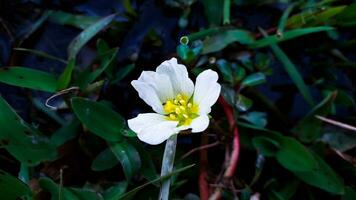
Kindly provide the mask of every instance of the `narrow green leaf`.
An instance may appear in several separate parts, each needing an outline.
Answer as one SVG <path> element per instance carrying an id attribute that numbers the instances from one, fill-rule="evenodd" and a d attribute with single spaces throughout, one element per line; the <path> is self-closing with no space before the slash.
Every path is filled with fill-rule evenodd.
<path id="1" fill-rule="evenodd" d="M 296 67 L 289 58 L 279 46 L 275 44 L 271 44 L 271 48 L 274 53 L 279 61 L 283 64 L 284 68 L 297 87 L 304 98 L 310 105 L 314 105 L 314 102 L 310 92 L 301 75 L 298 71 Z"/>
<path id="2" fill-rule="evenodd" d="M 325 116 L 330 112 L 333 103 L 336 97 L 337 93 L 333 92 L 334 93 L 331 93 L 317 105 L 301 120 L 298 123 L 293 129 L 293 132 L 297 133 L 299 137 L 302 141 L 309 142 L 310 142 L 316 139 L 320 136 L 321 132 L 321 124 L 322 124 L 321 120 L 320 120 L 315 117 L 316 115 Z"/>
<path id="3" fill-rule="evenodd" d="M 296 4 L 297 3 L 292 3 L 283 13 L 283 14 L 279 22 L 278 28 L 277 29 L 277 33 L 281 35 L 283 35 L 283 34 L 285 27 L 287 21 L 289 16 Z"/>
<path id="4" fill-rule="evenodd" d="M 133 63 L 134 64 L 130 64 L 123 67 L 119 69 L 118 70 L 115 76 L 113 81 L 112 82 L 112 83 L 116 83 L 120 81 L 124 78 L 135 68 L 135 64 Z"/>
<path id="5" fill-rule="evenodd" d="M 110 50 L 111 51 L 105 53 L 105 55 L 100 55 L 103 57 L 100 65 L 95 71 L 91 72 L 90 72 L 87 70 L 83 72 L 78 76 L 77 85 L 83 90 L 85 90 L 87 86 L 100 76 L 113 62 L 116 57 L 118 50 L 118 48 L 117 48 Z"/>
<path id="6" fill-rule="evenodd" d="M 336 15 L 335 14 L 334 18 L 337 22 L 336 21 L 337 25 L 342 26 L 355 26 L 356 24 L 356 19 L 355 21 L 356 15 L 356 3 L 352 3 L 354 4 L 349 5 Z"/>
<path id="7" fill-rule="evenodd" d="M 102 30 L 113 20 L 116 15 L 117 14 L 112 14 L 100 20 L 93 24 L 88 27 L 83 31 L 75 38 L 72 40 L 68 47 L 68 55 L 69 59 L 74 59 L 82 47 L 93 37 Z"/>
<path id="8" fill-rule="evenodd" d="M 265 156 L 274 156 L 278 151 L 280 147 L 278 141 L 276 141 L 270 138 L 262 136 L 257 137 L 253 138 L 252 143 L 254 147 L 258 150 L 258 152 Z"/>
<path id="9" fill-rule="evenodd" d="M 75 59 L 70 59 L 67 65 L 62 73 L 59 77 L 57 83 L 57 88 L 58 90 L 62 90 L 66 88 L 67 88 L 71 81 L 72 75 L 72 73 L 75 67 Z"/>
<path id="10" fill-rule="evenodd" d="M 31 89 L 44 91 L 49 92 L 55 92 L 56 90 L 56 78 L 54 75 L 44 72 L 37 70 L 32 69 L 23 67 L 4 67 L 0 68 L 0 82 L 6 83 L 7 84 Z"/>
<path id="11" fill-rule="evenodd" d="M 39 185 L 45 190 L 51 193 L 52 198 L 50 199 L 55 200 L 104 200 L 104 198 L 96 191 L 91 189 L 83 188 L 63 187 L 57 184 L 52 180 L 48 178 L 40 178 L 39 181 Z"/>
<path id="12" fill-rule="evenodd" d="M 71 100 L 73 109 L 78 118 L 91 132 L 108 141 L 118 141 L 122 139 L 122 133 L 126 128 L 126 122 L 124 118 L 117 113 L 112 110 L 108 107 L 100 103 L 88 100 L 83 98 L 76 97 Z"/>
<path id="13" fill-rule="evenodd" d="M 167 179 L 188 169 L 196 165 L 194 164 L 193 164 L 185 167 L 183 167 L 177 170 L 175 170 L 171 173 L 167 175 L 148 182 L 133 189 L 126 193 L 119 197 L 121 198 L 118 199 L 127 199 L 133 195 L 147 186 L 151 184 L 154 184 L 162 181 Z"/>
<path id="14" fill-rule="evenodd" d="M 80 121 L 76 118 L 71 121 L 65 124 L 60 128 L 52 135 L 50 140 L 52 145 L 57 146 L 57 147 L 63 144 L 67 141 L 71 139 L 72 139 L 78 135 L 80 126 Z"/>
<path id="15" fill-rule="evenodd" d="M 226 24 L 230 24 L 230 8 L 231 4 L 230 0 L 224 0 L 223 9 L 223 22 L 224 26 Z"/>
<path id="16" fill-rule="evenodd" d="M 211 28 L 199 31 L 200 32 L 195 32 L 186 36 L 183 36 L 181 39 L 184 37 L 187 37 L 189 42 L 191 42 L 199 39 L 203 39 L 208 36 L 212 36 L 219 33 L 224 30 L 228 30 L 227 28 L 215 27 L 213 28 Z"/>
<path id="17" fill-rule="evenodd" d="M 65 64 L 67 64 L 67 61 L 62 59 L 46 53 L 45 52 L 32 49 L 20 48 L 14 48 L 14 50 L 26 52 L 31 53 L 38 56 L 53 60 L 61 62 Z"/>
<path id="18" fill-rule="evenodd" d="M 277 152 L 276 157 L 280 164 L 287 169 L 293 172 L 298 172 L 302 171 L 304 172 L 313 170 L 317 168 L 318 164 L 309 150 L 303 145 L 295 139 L 290 137 L 282 137 L 279 141 L 280 146 L 280 150 Z"/>
<path id="19" fill-rule="evenodd" d="M 336 194 L 344 194 L 345 191 L 343 181 L 339 175 L 335 173 L 333 169 L 319 156 L 314 153 L 313 156 L 315 161 L 316 159 L 317 163 L 317 166 L 310 171 L 294 171 L 294 174 L 299 178 L 306 183 L 324 190 L 331 193 Z"/>
<path id="20" fill-rule="evenodd" d="M 34 23 L 32 23 L 24 29 L 19 29 L 18 33 L 17 31 L 17 36 L 21 36 L 23 32 L 24 33 L 25 33 L 24 35 L 19 42 L 19 44 L 20 44 L 32 34 L 41 27 L 43 23 L 47 20 L 50 15 L 51 15 L 52 11 L 48 10 L 44 12 L 43 13 Z"/>
<path id="21" fill-rule="evenodd" d="M 103 194 L 104 199 L 107 200 L 118 200 L 121 195 L 123 195 L 127 188 L 127 182 L 122 181 L 124 182 L 120 182 L 113 186 L 107 189 Z"/>
<path id="22" fill-rule="evenodd" d="M 30 179 L 30 175 L 29 166 L 25 165 L 27 164 L 22 163 L 20 167 L 20 172 L 19 170 L 18 178 L 25 183 L 28 184 L 28 183 Z"/>
<path id="23" fill-rule="evenodd" d="M 328 24 L 334 24 L 337 25 L 337 22 L 333 23 L 333 17 L 345 9 L 346 5 L 341 5 L 343 6 L 338 6 L 326 8 L 326 9 L 321 11 L 317 8 L 316 10 L 311 12 L 309 9 L 307 11 L 294 15 L 288 19 L 286 23 L 286 27 L 291 28 L 311 27 L 319 25 Z"/>
<path id="24" fill-rule="evenodd" d="M 57 154 L 55 147 L 52 146 L 47 138 L 41 135 L 38 131 L 33 129 L 17 115 L 4 99 L 0 95 L 0 125 L 1 129 L 0 134 L 0 142 L 9 153 L 13 155 L 16 159 L 23 163 L 29 166 L 33 166 L 37 164 L 42 161 L 51 160 L 55 158 Z"/>
<path id="25" fill-rule="evenodd" d="M 326 31 L 334 30 L 334 28 L 329 26 L 321 26 L 319 27 L 304 28 L 289 30 L 291 31 L 284 32 L 282 36 L 276 35 L 268 36 L 262 39 L 258 40 L 248 46 L 251 48 L 260 48 L 265 47 L 269 45 L 274 45 L 280 42 L 292 39 L 298 37 L 314 33 Z"/>
<path id="26" fill-rule="evenodd" d="M 130 143 L 134 146 L 139 153 L 140 155 L 141 161 L 142 167 L 141 165 L 140 173 L 149 181 L 151 181 L 157 178 L 158 176 L 157 172 L 154 165 L 153 160 L 151 156 L 144 146 L 143 143 L 137 141 L 139 140 L 135 139 L 129 139 Z"/>
<path id="27" fill-rule="evenodd" d="M 97 22 L 100 18 L 98 17 L 82 15 L 76 15 L 69 13 L 61 11 L 53 11 L 49 17 L 48 21 L 62 25 L 68 25 L 76 27 L 82 29 L 84 29 Z"/>
<path id="28" fill-rule="evenodd" d="M 112 152 L 113 152 L 117 159 L 121 164 L 127 180 L 130 180 L 132 177 L 134 175 L 140 170 L 141 166 L 141 160 L 139 154 L 135 148 L 129 143 L 125 141 L 123 141 L 119 143 L 110 143 L 110 148 Z"/>
<path id="29" fill-rule="evenodd" d="M 134 17 L 137 17 L 138 16 L 131 3 L 131 0 L 124 0 L 123 3 L 124 8 L 125 8 L 127 13 Z"/>
<path id="30" fill-rule="evenodd" d="M 108 44 L 105 40 L 99 38 L 97 41 L 96 45 L 97 47 L 98 54 L 104 54 L 104 53 L 109 51 L 110 49 L 109 45 Z"/>
<path id="31" fill-rule="evenodd" d="M 345 193 L 341 198 L 341 200 L 355 200 L 356 198 L 356 190 L 353 188 L 349 186 L 345 187 Z"/>
<path id="32" fill-rule="evenodd" d="M 107 148 L 96 156 L 92 163 L 91 168 L 94 171 L 102 171 L 110 169 L 116 165 L 117 165 L 119 161 L 116 158 L 114 153 L 108 148 Z"/>
<path id="33" fill-rule="evenodd" d="M 205 15 L 207 18 L 209 22 L 210 26 L 218 26 L 220 25 L 222 21 L 223 11 L 223 1 L 209 0 L 202 0 L 203 5 L 204 7 Z"/>
<path id="34" fill-rule="evenodd" d="M 24 183 L 18 179 L 9 174 L 2 170 L 0 170 L 0 190 L 1 198 L 5 200 L 8 199 L 8 200 L 21 199 L 21 197 L 23 197 L 27 195 L 31 195 L 31 191 L 29 187 Z"/>

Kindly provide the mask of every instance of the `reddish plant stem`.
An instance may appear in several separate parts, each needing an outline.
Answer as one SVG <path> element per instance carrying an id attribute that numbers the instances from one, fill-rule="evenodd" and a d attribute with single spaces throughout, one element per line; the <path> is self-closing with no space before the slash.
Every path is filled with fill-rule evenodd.
<path id="1" fill-rule="evenodd" d="M 239 133 L 237 125 L 234 118 L 233 111 L 232 107 L 228 104 L 222 96 L 220 96 L 219 100 L 218 100 L 221 106 L 222 106 L 228 121 L 230 128 L 233 132 L 233 147 L 229 162 L 224 174 L 224 182 L 230 182 L 235 173 L 239 157 L 240 149 Z M 221 189 L 217 188 L 214 192 L 210 198 L 211 200 L 220 199 L 221 197 Z"/>
<path id="2" fill-rule="evenodd" d="M 200 165 L 199 182 L 199 186 L 200 196 L 201 200 L 208 200 L 210 192 L 208 191 L 210 190 L 209 185 L 207 181 L 208 173 L 207 174 L 208 157 L 207 150 L 205 147 L 204 149 L 200 149 Z M 201 139 L 202 137 L 201 144 L 202 146 L 206 145 L 208 142 L 208 138 L 206 134 L 202 134 Z"/>
<path id="3" fill-rule="evenodd" d="M 231 129 L 233 130 L 233 149 L 231 155 L 229 164 L 224 174 L 224 177 L 227 178 L 231 178 L 234 174 L 237 166 L 239 155 L 240 149 L 239 134 L 238 127 L 237 127 L 233 113 L 233 110 L 231 106 L 227 103 L 223 97 L 220 97 L 219 99 L 219 103 L 221 104 L 223 108 L 229 124 Z"/>

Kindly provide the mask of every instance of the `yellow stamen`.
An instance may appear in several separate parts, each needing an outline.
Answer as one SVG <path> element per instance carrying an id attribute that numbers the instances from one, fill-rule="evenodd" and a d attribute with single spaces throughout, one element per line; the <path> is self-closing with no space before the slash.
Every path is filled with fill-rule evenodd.
<path id="1" fill-rule="evenodd" d="M 167 116 L 167 120 L 175 121 L 179 121 L 178 126 L 187 125 L 191 124 L 191 123 L 195 117 L 199 116 L 198 114 L 199 110 L 199 106 L 193 102 L 190 102 L 190 101 L 189 97 L 183 94 L 178 94 L 175 98 L 168 100 L 163 105 L 164 110 Z"/>

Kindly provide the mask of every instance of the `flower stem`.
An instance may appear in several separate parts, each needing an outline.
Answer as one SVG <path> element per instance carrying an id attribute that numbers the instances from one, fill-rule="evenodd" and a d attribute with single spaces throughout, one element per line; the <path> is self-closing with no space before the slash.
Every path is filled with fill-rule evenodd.
<path id="1" fill-rule="evenodd" d="M 166 142 L 165 150 L 164 152 L 161 170 L 161 177 L 163 177 L 171 173 L 173 169 L 173 167 L 175 155 L 177 140 L 177 134 L 173 134 Z M 169 178 L 163 181 L 161 186 L 159 200 L 168 200 L 171 178 Z"/>

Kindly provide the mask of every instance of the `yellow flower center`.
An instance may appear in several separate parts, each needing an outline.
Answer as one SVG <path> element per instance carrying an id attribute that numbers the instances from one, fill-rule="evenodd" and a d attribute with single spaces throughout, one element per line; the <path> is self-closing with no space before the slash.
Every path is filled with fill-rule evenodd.
<path id="1" fill-rule="evenodd" d="M 174 99 L 169 100 L 163 104 L 163 106 L 164 110 L 167 115 L 167 119 L 171 121 L 179 121 L 178 126 L 185 125 L 189 125 L 193 120 L 195 118 L 198 116 L 199 106 L 190 100 L 188 96 L 182 94 L 178 94 Z"/>

